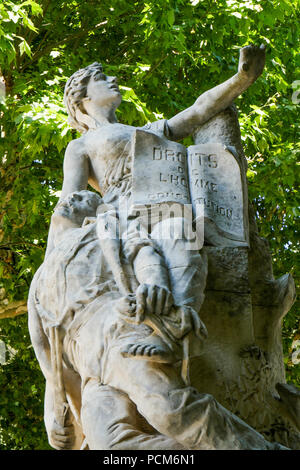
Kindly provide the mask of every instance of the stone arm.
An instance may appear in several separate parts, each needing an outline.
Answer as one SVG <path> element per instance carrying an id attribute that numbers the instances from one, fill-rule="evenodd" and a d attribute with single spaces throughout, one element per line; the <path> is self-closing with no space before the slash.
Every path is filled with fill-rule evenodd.
<path id="1" fill-rule="evenodd" d="M 232 102 L 236 98 L 248 88 L 258 77 L 262 73 L 265 61 L 265 46 L 256 47 L 251 45 L 241 49 L 239 62 L 238 73 L 223 83 L 207 91 L 200 96 L 192 106 L 174 116 L 168 121 L 168 125 L 170 132 L 170 137 L 174 140 L 179 140 L 193 134 L 196 129 L 207 121 L 212 117 L 227 108 Z"/>
<path id="2" fill-rule="evenodd" d="M 46 380 L 45 398 L 44 407 L 44 419 L 50 445 L 56 449 L 66 449 L 72 447 L 74 442 L 74 428 L 70 421 L 74 421 L 71 412 L 69 422 L 63 427 L 56 422 L 55 407 L 55 388 L 51 360 L 51 354 L 49 341 L 45 333 L 38 313 L 33 294 L 34 290 L 33 285 L 29 294 L 28 307 L 28 325 L 32 344 L 38 361 L 43 374 Z M 78 385 L 76 378 L 73 377 L 71 372 L 67 372 L 65 376 L 67 388 L 71 388 L 74 394 L 78 388 L 80 394 L 80 382 Z"/>
<path id="3" fill-rule="evenodd" d="M 89 161 L 87 156 L 84 152 L 83 148 L 78 139 L 70 142 L 67 147 L 65 154 L 63 168 L 64 177 L 62 190 L 59 202 L 65 198 L 69 194 L 75 191 L 85 190 L 87 188 L 89 176 Z M 55 212 L 51 218 L 47 242 L 47 250 L 46 248 L 45 260 L 56 244 L 54 244 L 55 222 Z"/>
<path id="4" fill-rule="evenodd" d="M 85 154 L 83 146 L 80 142 L 80 139 L 77 139 L 70 142 L 67 147 L 65 154 L 63 168 L 64 177 L 60 200 L 64 199 L 67 195 L 75 191 L 79 191 L 87 189 L 88 182 L 90 174 L 90 170 L 89 157 Z"/>
<path id="5" fill-rule="evenodd" d="M 50 350 L 50 345 L 47 337 L 44 331 L 37 309 L 34 297 L 34 284 L 32 284 L 29 292 L 28 303 L 28 325 L 31 341 L 33 347 L 38 361 L 46 381 L 51 382 L 52 380 L 51 353 Z M 37 271 L 36 275 L 39 273 Z"/>
<path id="6" fill-rule="evenodd" d="M 53 378 L 51 364 L 51 360 L 50 345 L 46 335 L 45 335 L 35 304 L 32 294 L 30 294 L 28 304 L 28 325 L 32 344 L 38 361 L 43 374 L 46 380 L 45 402 L 44 407 L 44 417 L 47 433 L 50 441 L 51 429 L 55 420 L 54 403 Z"/>
<path id="7" fill-rule="evenodd" d="M 51 252 L 55 247 L 55 214 L 56 213 L 52 214 L 50 224 L 47 241 L 47 246 L 45 254 L 45 259 L 48 257 Z"/>

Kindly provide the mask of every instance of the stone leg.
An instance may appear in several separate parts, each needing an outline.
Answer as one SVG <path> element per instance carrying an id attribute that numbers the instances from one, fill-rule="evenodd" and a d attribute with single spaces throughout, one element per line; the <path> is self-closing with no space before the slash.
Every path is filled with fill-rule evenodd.
<path id="1" fill-rule="evenodd" d="M 168 269 L 169 279 L 173 295 L 176 305 L 189 305 L 199 312 L 204 298 L 204 291 L 206 283 L 207 269 L 207 258 L 205 254 L 200 254 L 198 250 L 188 250 L 189 240 L 185 237 L 189 230 L 190 221 L 184 218 L 177 217 L 172 219 L 167 219 L 157 224 L 152 231 L 151 236 L 159 246 L 164 256 L 165 262 Z M 172 235 L 169 238 L 168 234 Z"/>
<path id="2" fill-rule="evenodd" d="M 138 413 L 136 407 L 130 400 L 127 395 L 109 386 L 102 385 L 97 379 L 90 379 L 83 390 L 81 417 L 87 442 L 90 450 L 184 450 L 183 446 L 173 439 L 158 433 L 148 425 Z"/>
<path id="3" fill-rule="evenodd" d="M 261 435 L 223 407 L 210 395 L 200 393 L 192 387 L 185 386 L 175 367 L 167 365 L 138 361 L 120 356 L 118 344 L 109 351 L 106 371 L 103 377 L 103 382 L 126 393 L 136 406 L 138 411 L 156 431 L 180 443 L 184 448 L 192 450 L 266 450 L 276 448 L 273 444 L 268 443 Z M 98 406 L 84 391 L 83 396 L 83 410 L 90 409 L 90 413 L 97 413 Z M 83 412 L 83 427 L 85 435 L 89 434 L 85 428 L 86 419 Z M 142 448 L 147 449 L 150 444 L 145 441 Z M 90 428 L 92 432 L 96 432 L 94 427 Z"/>

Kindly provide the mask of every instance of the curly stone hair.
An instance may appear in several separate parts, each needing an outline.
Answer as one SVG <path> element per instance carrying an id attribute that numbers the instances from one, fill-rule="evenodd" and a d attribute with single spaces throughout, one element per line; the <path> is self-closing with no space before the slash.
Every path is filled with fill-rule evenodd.
<path id="1" fill-rule="evenodd" d="M 82 113 L 86 113 L 81 106 L 82 100 L 86 96 L 87 88 L 90 78 L 94 73 L 96 71 L 103 72 L 103 68 L 101 64 L 95 61 L 94 63 L 86 67 L 75 72 L 69 79 L 66 84 L 64 92 L 64 103 L 66 107 L 69 117 L 69 124 L 74 128 L 80 132 L 83 133 L 87 132 L 88 128 L 86 124 L 81 122 L 77 120 L 76 115 L 76 110 L 79 109 Z"/>
<path id="2" fill-rule="evenodd" d="M 102 205 L 102 200 L 101 196 L 94 192 L 87 190 L 82 190 L 80 191 L 75 191 L 66 195 L 62 200 L 59 200 L 55 207 L 54 212 L 58 210 L 61 206 L 66 206 L 72 207 L 73 202 L 72 201 L 72 196 L 76 194 L 78 197 L 86 195 L 89 197 L 90 207 L 96 217 L 96 211 L 99 206 Z"/>

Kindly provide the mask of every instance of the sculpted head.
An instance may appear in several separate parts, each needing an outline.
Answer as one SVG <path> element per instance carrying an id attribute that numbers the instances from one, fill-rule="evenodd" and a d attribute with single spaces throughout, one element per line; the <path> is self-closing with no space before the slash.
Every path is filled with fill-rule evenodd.
<path id="1" fill-rule="evenodd" d="M 114 116 L 114 112 L 121 102 L 121 95 L 117 83 L 116 77 L 104 75 L 101 63 L 96 62 L 88 66 L 75 72 L 66 83 L 64 94 L 64 101 L 69 117 L 69 122 L 72 127 L 83 133 L 92 128 L 96 127 L 97 116 L 101 110 L 105 110 L 107 115 L 110 111 Z"/>
<path id="2" fill-rule="evenodd" d="M 95 217 L 98 206 L 102 204 L 102 200 L 100 196 L 93 192 L 86 190 L 75 192 L 68 195 L 61 201 L 57 205 L 54 212 L 55 217 L 67 219 L 74 225 L 80 227 L 82 224 L 85 217 Z"/>

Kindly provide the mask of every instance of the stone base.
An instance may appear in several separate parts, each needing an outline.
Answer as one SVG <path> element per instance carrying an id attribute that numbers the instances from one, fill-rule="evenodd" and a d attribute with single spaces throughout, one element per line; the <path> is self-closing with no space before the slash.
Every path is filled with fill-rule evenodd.
<path id="1" fill-rule="evenodd" d="M 281 322 L 282 312 L 286 312 L 293 300 L 292 279 L 285 277 L 279 280 L 269 279 L 255 284 L 255 272 L 249 272 L 249 257 L 252 253 L 246 248 L 203 247 L 208 256 L 208 276 L 204 302 L 199 315 L 208 329 L 208 338 L 204 345 L 202 356 L 191 361 L 191 382 L 200 392 L 212 394 L 222 405 L 241 418 L 270 440 L 274 440 L 288 447 L 296 449 L 300 449 L 300 434 L 290 408 L 299 406 L 299 396 L 294 392 L 293 400 L 279 401 L 279 395 L 276 387 L 276 383 L 285 383 L 285 376 L 281 340 Z M 264 300 L 265 306 L 257 304 L 259 298 Z"/>

